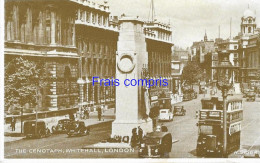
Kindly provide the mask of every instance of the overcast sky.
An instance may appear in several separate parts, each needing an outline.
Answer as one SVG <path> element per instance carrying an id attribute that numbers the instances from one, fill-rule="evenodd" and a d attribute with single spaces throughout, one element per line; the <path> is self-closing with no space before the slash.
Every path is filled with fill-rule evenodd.
<path id="1" fill-rule="evenodd" d="M 240 22 L 244 12 L 248 7 L 248 3 L 251 10 L 255 12 L 257 17 L 256 21 L 259 27 L 260 25 L 260 0 L 154 0 L 156 18 L 161 22 L 167 23 L 170 21 L 173 28 L 173 41 L 175 45 L 183 47 L 191 46 L 193 41 L 198 41 L 202 40 L 205 33 L 205 28 L 207 32 L 208 39 L 213 39 L 218 37 L 218 27 L 220 24 L 220 34 L 222 38 L 228 38 L 230 34 L 230 19 L 232 16 L 232 36 L 235 36 L 240 30 Z M 111 11 L 111 15 L 121 15 L 123 12 L 127 15 L 144 17 L 142 18 L 148 19 L 150 4 L 151 0 L 108 0 L 110 7 Z M 101 1 L 103 0 L 96 0 Z"/>

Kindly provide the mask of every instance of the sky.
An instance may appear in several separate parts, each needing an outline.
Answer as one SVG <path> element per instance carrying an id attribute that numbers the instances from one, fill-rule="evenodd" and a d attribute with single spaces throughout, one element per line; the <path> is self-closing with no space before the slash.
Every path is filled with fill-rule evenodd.
<path id="1" fill-rule="evenodd" d="M 260 27 L 260 0 L 154 0 L 155 11 L 156 19 L 161 22 L 166 23 L 170 22 L 172 27 L 173 33 L 173 43 L 177 46 L 184 47 L 182 48 L 190 47 L 194 41 L 199 41 L 203 39 L 206 29 L 208 39 L 213 39 L 218 38 L 219 32 L 219 25 L 220 27 L 220 36 L 225 39 L 230 37 L 230 21 L 232 18 L 231 25 L 232 37 L 236 36 L 240 30 L 241 17 L 242 17 L 245 10 L 249 7 L 252 11 L 256 12 L 256 22 Z M 144 19 L 148 19 L 151 0 L 107 0 L 111 11 L 111 15 L 119 16 L 123 14 L 123 13 L 130 16 L 138 16 Z M 103 2 L 103 0 L 95 0 L 98 1 Z"/>

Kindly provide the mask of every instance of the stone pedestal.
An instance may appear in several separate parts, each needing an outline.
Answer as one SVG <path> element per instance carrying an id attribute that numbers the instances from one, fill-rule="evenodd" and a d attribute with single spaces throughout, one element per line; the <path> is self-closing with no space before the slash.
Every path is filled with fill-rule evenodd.
<path id="1" fill-rule="evenodd" d="M 116 118 L 112 125 L 112 136 L 116 135 L 125 136 L 132 136 L 132 129 L 139 126 L 143 129 L 144 133 L 151 132 L 152 130 L 152 120 L 148 118 L 145 120 L 143 115 L 146 111 L 144 110 L 146 109 L 142 103 L 142 98 L 141 94 L 142 86 L 125 86 L 124 82 L 126 78 L 128 80 L 135 79 L 137 80 L 142 78 L 141 73 L 144 67 L 148 65 L 148 54 L 146 48 L 145 36 L 143 32 L 143 22 L 137 18 L 129 17 L 124 17 L 119 20 L 120 26 L 120 30 L 117 48 L 116 65 L 116 79 L 119 79 L 120 85 L 116 87 Z M 126 83 L 129 84 L 129 81 Z"/>

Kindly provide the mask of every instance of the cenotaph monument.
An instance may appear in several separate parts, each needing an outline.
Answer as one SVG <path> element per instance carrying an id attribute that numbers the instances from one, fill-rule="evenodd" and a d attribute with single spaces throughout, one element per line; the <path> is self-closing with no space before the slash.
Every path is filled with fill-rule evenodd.
<path id="1" fill-rule="evenodd" d="M 143 129 L 144 133 L 152 132 L 152 121 L 149 117 L 148 119 L 143 117 L 143 113 L 146 112 L 142 99 L 142 86 L 125 86 L 124 82 L 126 78 L 128 80 L 135 79 L 137 80 L 142 78 L 141 75 L 145 64 L 146 68 L 148 64 L 148 55 L 146 47 L 145 35 L 143 31 L 143 21 L 139 20 L 138 17 L 126 17 L 126 16 L 119 19 L 120 28 L 119 37 L 117 45 L 116 68 L 116 79 L 119 79 L 120 85 L 116 87 L 116 118 L 112 125 L 112 137 L 116 135 L 123 136 L 132 136 L 132 129 L 139 126 Z"/>

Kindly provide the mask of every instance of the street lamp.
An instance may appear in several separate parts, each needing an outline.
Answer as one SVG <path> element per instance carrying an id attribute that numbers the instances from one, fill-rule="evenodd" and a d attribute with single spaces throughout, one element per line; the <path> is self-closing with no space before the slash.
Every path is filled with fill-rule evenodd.
<path id="1" fill-rule="evenodd" d="M 223 99 L 223 139 L 223 157 L 227 157 L 227 100 L 228 92 L 233 86 L 233 80 L 234 70 L 238 68 L 238 67 L 233 66 L 229 61 L 227 57 L 226 57 L 223 59 L 224 60 L 219 62 L 218 66 L 214 67 L 211 68 L 216 69 L 217 81 L 216 86 L 217 84 L 217 88 L 221 90 Z"/>

